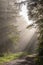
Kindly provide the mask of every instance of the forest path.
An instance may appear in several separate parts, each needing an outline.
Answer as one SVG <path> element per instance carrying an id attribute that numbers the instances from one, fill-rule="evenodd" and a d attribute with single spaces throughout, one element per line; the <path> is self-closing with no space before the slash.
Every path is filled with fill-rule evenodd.
<path id="1" fill-rule="evenodd" d="M 35 65 L 35 61 L 34 58 L 35 60 L 35 55 L 33 54 L 34 55 L 30 55 L 23 57 L 25 58 L 13 60 L 7 63 L 7 62 L 0 65 Z"/>

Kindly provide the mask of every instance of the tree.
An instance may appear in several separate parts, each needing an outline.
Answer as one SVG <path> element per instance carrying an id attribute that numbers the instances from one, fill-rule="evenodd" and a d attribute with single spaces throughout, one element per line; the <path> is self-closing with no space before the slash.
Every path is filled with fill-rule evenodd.
<path id="1" fill-rule="evenodd" d="M 19 33 L 17 29 L 17 26 L 15 26 L 15 22 L 17 21 L 16 18 L 18 11 L 17 6 L 15 4 L 16 1 L 14 0 L 0 0 L 0 56 L 4 53 L 15 52 L 15 46 L 18 41 L 19 35 Z M 14 19 L 14 20 L 13 21 L 13 19 Z"/>
<path id="2" fill-rule="evenodd" d="M 38 31 L 39 35 L 38 39 L 39 41 L 38 53 L 38 57 L 37 64 L 39 65 L 43 65 L 43 0 L 30 0 L 30 4 L 28 0 L 27 8 L 28 10 L 28 15 L 30 18 L 31 19 L 35 21 L 35 24 L 37 24 L 36 28 L 37 27 L 38 27 Z"/>

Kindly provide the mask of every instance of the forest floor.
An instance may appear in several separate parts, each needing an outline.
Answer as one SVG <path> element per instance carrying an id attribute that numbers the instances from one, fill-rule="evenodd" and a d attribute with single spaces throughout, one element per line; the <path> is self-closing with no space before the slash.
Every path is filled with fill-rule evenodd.
<path id="1" fill-rule="evenodd" d="M 7 62 L 0 64 L 1 65 L 36 65 L 35 62 L 35 55 L 28 55 L 26 56 L 15 60 L 9 61 L 11 62 Z"/>

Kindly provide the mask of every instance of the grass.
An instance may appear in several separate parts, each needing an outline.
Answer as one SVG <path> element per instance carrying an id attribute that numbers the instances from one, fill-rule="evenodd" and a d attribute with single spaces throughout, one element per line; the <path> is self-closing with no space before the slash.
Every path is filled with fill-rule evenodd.
<path id="1" fill-rule="evenodd" d="M 21 56 L 22 56 L 22 52 L 17 53 L 13 54 L 5 55 L 2 57 L 0 57 L 0 63 L 9 62 L 9 61 L 17 59 Z"/>
<path id="2" fill-rule="evenodd" d="M 4 56 L 2 57 L 0 57 L 0 63 L 9 62 L 13 60 L 15 60 L 19 58 L 23 58 L 22 57 L 27 55 L 27 52 L 17 52 L 19 53 L 9 54 L 10 55 L 4 54 Z"/>

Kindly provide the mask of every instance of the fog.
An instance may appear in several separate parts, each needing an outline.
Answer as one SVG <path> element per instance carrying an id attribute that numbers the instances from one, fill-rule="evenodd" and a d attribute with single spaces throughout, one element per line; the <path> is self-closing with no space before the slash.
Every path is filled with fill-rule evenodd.
<path id="1" fill-rule="evenodd" d="M 15 3 L 17 2 L 17 3 L 20 3 L 22 0 L 17 0 L 16 2 L 15 0 L 9 0 L 8 1 L 6 0 L 6 1 L 5 0 L 2 0 L 0 1 L 0 44 L 4 44 L 7 43 L 9 45 L 9 43 L 15 43 L 16 41 L 14 37 L 15 35 L 19 35 L 19 42 L 17 42 L 17 44 L 15 44 L 14 48 L 15 50 L 12 50 L 17 52 L 17 51 L 23 51 L 27 46 L 28 45 L 28 48 L 30 48 L 30 45 L 33 44 L 33 42 L 34 42 L 35 46 L 34 48 L 36 48 L 37 45 L 35 41 L 36 41 L 36 37 L 35 37 L 35 41 L 34 41 L 34 39 L 32 41 L 33 41 L 31 44 L 30 40 L 33 38 L 33 35 L 37 34 L 35 32 L 36 32 L 36 29 L 35 28 L 27 29 L 26 28 L 28 25 L 32 24 L 35 21 L 29 20 L 29 18 L 28 18 L 28 13 L 27 12 L 29 11 L 27 10 L 27 3 L 24 4 L 24 3 L 19 6 L 19 5 L 15 5 Z M 15 29 L 15 26 L 17 26 L 17 29 Z M 8 40 L 10 39 L 9 43 L 8 43 Z M 19 31 L 19 34 L 16 34 Z M 12 49 L 13 47 L 10 48 Z M 12 39 L 13 39 L 13 42 Z M 7 45 L 5 46 L 6 47 Z M 15 31 L 17 31 L 15 32 Z M 24 0 L 23 1 L 24 1 Z M 2 3 L 2 4 L 1 3 Z M 14 38 L 14 39 L 13 39 Z M 33 46 L 34 46 L 34 45 Z"/>
<path id="2" fill-rule="evenodd" d="M 35 37 L 35 42 L 33 38 L 33 40 L 31 40 L 33 37 L 36 33 L 36 29 L 35 28 L 27 29 L 26 28 L 27 26 L 32 24 L 34 21 L 30 20 L 29 20 L 28 15 L 27 11 L 28 13 L 27 6 L 27 2 L 24 6 L 24 4 L 21 5 L 20 13 L 19 11 L 19 17 L 16 17 L 17 21 L 16 25 L 18 26 L 18 30 L 20 31 L 20 39 L 18 44 L 17 45 L 17 51 L 23 51 L 27 46 L 28 48 L 26 49 L 29 49 L 31 47 L 29 46 L 33 47 L 31 45 L 35 46 L 34 47 L 34 51 L 36 49 L 37 45 L 36 40 L 37 40 L 36 36 L 37 38 L 37 34 Z M 33 42 L 31 44 L 30 40 L 31 41 Z"/>

